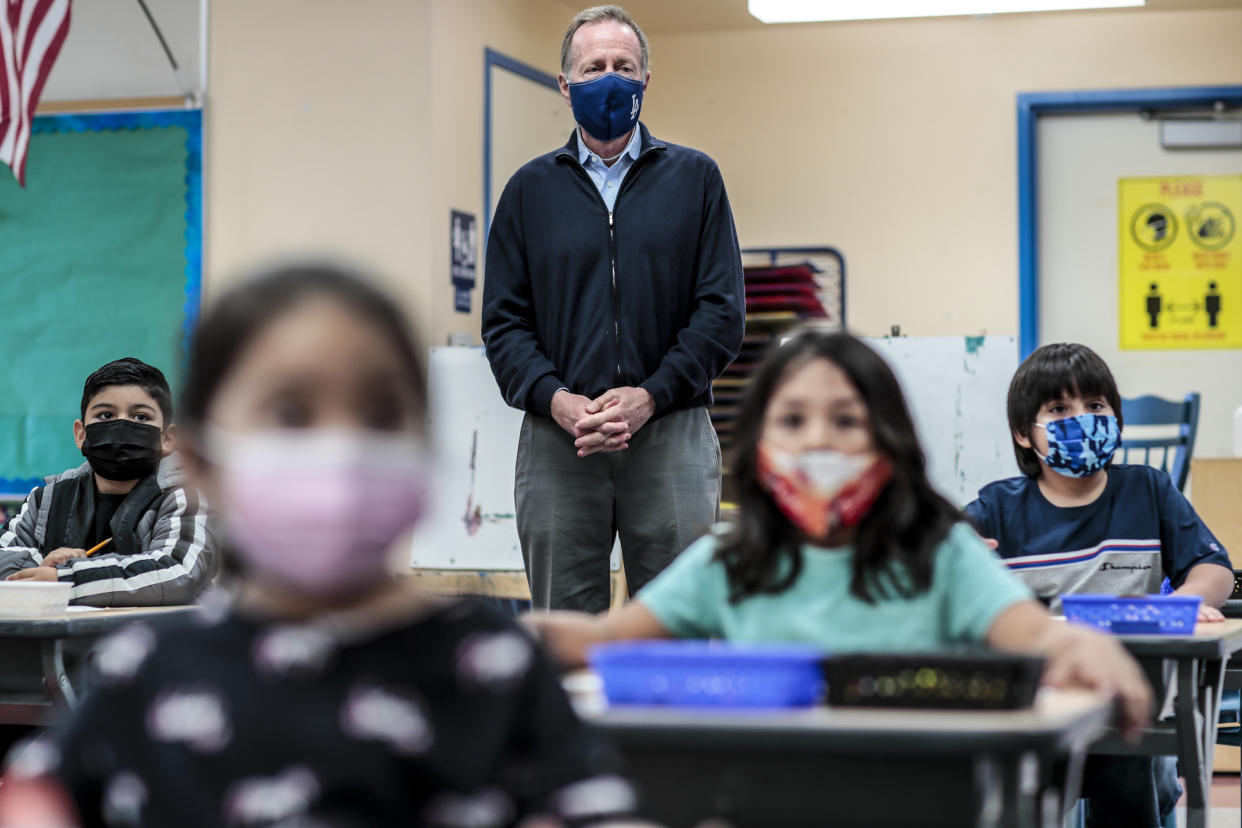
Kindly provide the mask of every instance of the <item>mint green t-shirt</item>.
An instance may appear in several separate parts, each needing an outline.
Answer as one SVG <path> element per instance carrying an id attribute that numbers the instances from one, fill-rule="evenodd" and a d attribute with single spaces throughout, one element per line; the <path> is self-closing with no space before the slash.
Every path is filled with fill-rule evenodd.
<path id="1" fill-rule="evenodd" d="M 713 557 L 719 540 L 711 534 L 699 539 L 636 596 L 674 637 L 719 638 L 741 643 L 812 643 L 832 652 L 920 650 L 939 649 L 950 645 L 982 643 L 989 628 L 1003 610 L 1032 596 L 1028 588 L 1008 570 L 967 524 L 958 522 L 937 549 L 931 589 L 911 599 L 893 597 L 868 604 L 850 593 L 853 548 L 828 549 L 805 545 L 803 569 L 796 581 L 783 593 L 753 595 L 731 604 L 725 567 Z"/>

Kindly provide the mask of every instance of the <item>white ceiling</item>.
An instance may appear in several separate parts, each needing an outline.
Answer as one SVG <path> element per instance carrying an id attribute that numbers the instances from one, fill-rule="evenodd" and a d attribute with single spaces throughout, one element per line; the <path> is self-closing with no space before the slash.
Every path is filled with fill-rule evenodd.
<path id="1" fill-rule="evenodd" d="M 746 0 L 619 0 L 632 15 L 646 32 L 686 32 L 754 28 L 766 26 L 749 15 Z M 1149 13 L 1157 11 L 1226 8 L 1242 8 L 1242 0 L 1148 0 L 1144 7 L 1108 10 L 1108 13 Z M 1044 14 L 1093 14 L 1102 12 L 1080 11 L 1076 12 L 1053 12 Z M 851 25 L 847 23 L 825 24 L 819 23 L 812 25 Z M 784 26 L 809 24 L 778 24 Z"/>
<path id="2" fill-rule="evenodd" d="M 183 85 L 190 90 L 199 89 L 199 0 L 147 0 L 147 5 L 164 35 L 180 67 L 181 77 L 177 77 L 137 0 L 89 0 L 72 4 L 70 28 L 60 54 L 50 74 L 42 96 L 43 102 L 105 98 L 180 95 Z"/>

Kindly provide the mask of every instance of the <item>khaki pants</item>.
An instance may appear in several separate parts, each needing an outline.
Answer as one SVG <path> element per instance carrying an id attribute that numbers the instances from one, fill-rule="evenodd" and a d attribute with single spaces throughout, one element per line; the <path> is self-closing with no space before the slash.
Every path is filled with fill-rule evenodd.
<path id="1" fill-rule="evenodd" d="M 577 457 L 573 438 L 550 419 L 527 413 L 521 429 L 516 463 L 515 492 L 517 526 L 534 607 L 601 612 L 609 607 L 609 556 L 618 533 L 631 597 L 718 519 L 721 481 L 720 446 L 705 407 L 673 411 L 641 428 L 625 451 Z"/>

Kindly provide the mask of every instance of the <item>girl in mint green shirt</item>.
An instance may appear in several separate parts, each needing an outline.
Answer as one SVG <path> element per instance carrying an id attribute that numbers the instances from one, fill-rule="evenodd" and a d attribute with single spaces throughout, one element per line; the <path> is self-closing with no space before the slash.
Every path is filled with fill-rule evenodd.
<path id="1" fill-rule="evenodd" d="M 526 617 L 554 654 L 567 665 L 582 665 L 587 647 L 605 640 L 666 637 L 721 638 L 739 642 L 814 643 L 831 652 L 928 649 L 980 643 L 1007 650 L 1043 654 L 1047 659 L 1046 683 L 1083 685 L 1121 696 L 1128 730 L 1135 734 L 1150 717 L 1151 692 L 1138 667 L 1115 640 L 1086 628 L 1054 621 L 960 518 L 960 511 L 933 490 L 926 477 L 924 457 L 897 379 L 883 359 L 860 339 L 806 329 L 770 352 L 748 388 L 736 425 L 732 469 L 740 511 L 738 520 L 697 541 L 621 610 L 597 616 L 562 611 Z"/>

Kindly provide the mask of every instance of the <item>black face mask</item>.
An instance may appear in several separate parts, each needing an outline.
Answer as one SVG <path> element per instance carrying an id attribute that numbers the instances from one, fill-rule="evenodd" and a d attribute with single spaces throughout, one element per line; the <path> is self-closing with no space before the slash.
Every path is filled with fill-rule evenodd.
<path id="1" fill-rule="evenodd" d="M 148 476 L 154 471 L 162 456 L 162 430 L 157 426 L 121 419 L 86 424 L 82 453 L 86 457 L 94 472 L 106 479 L 120 481 L 136 480 Z"/>

